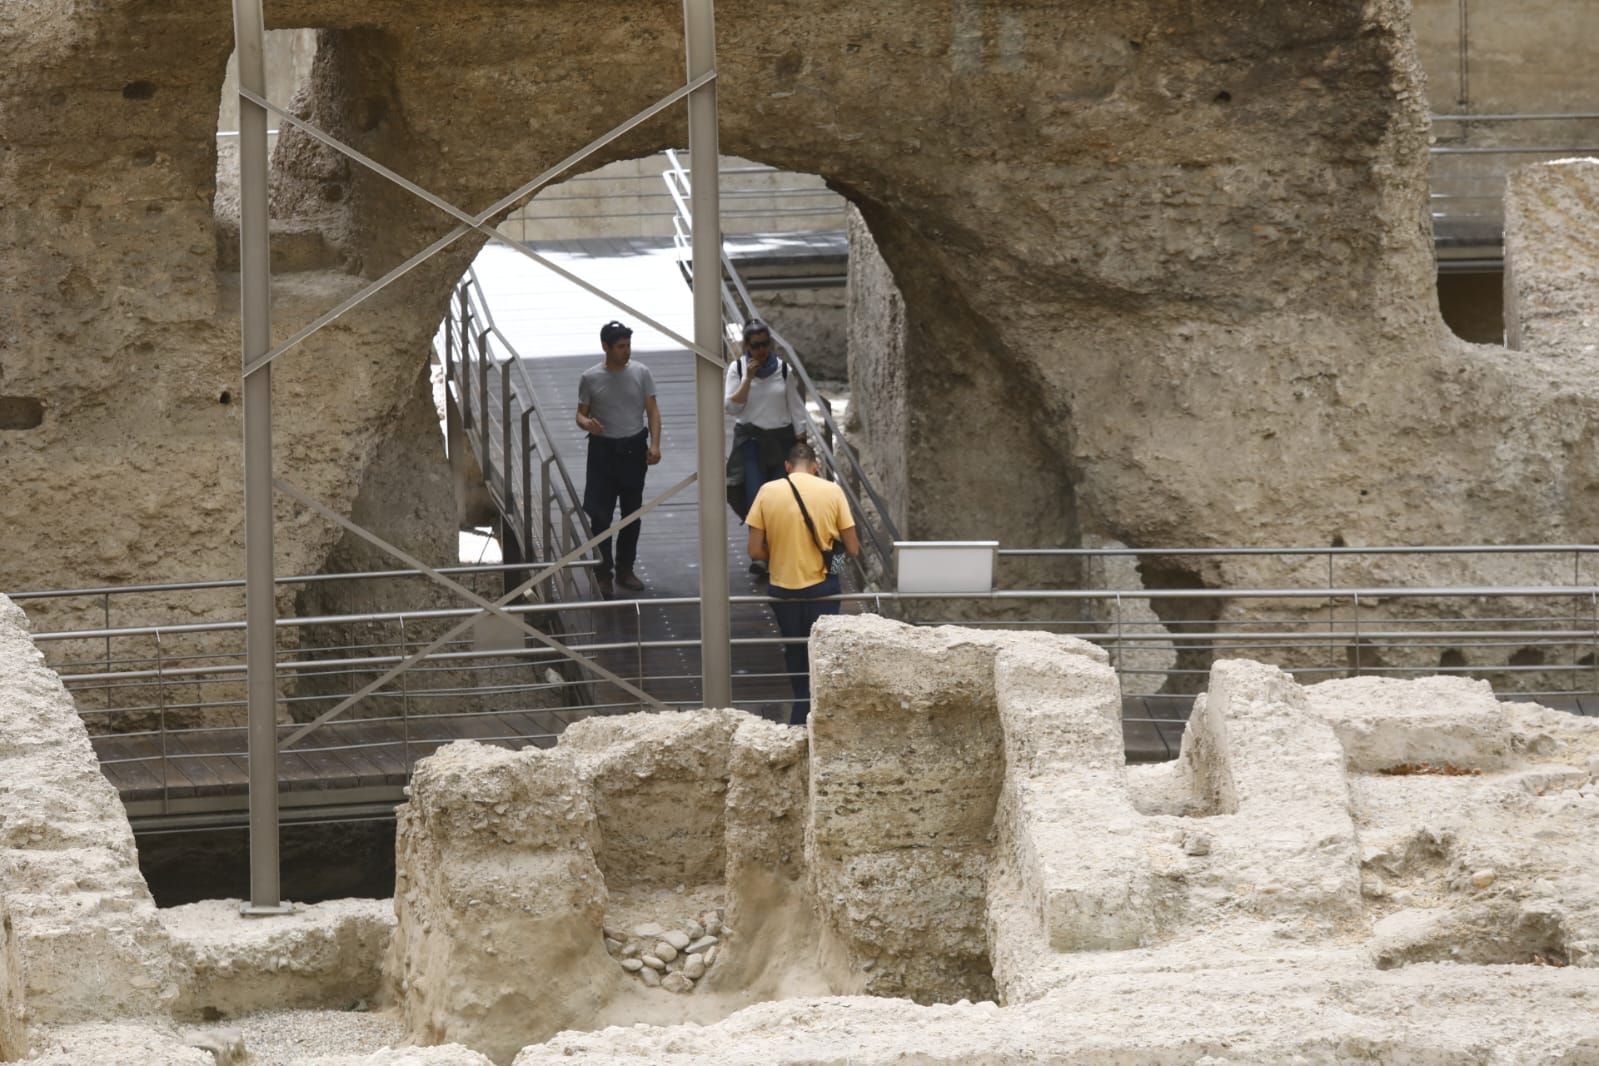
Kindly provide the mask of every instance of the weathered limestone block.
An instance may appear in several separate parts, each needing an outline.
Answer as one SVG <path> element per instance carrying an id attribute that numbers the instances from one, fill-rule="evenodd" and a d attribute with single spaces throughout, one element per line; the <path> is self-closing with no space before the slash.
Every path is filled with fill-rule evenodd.
<path id="1" fill-rule="evenodd" d="M 1204 701 L 1196 703 L 1173 773 L 1198 805 L 1195 819 L 1188 819 L 1185 853 L 1204 861 L 1184 864 L 1180 875 L 1188 882 L 1190 907 L 1224 908 L 1263 917 L 1288 915 L 1320 932 L 1361 918 L 1359 859 L 1342 749 L 1330 726 L 1308 712 L 1305 692 L 1279 669 L 1243 660 L 1217 662 Z"/>
<path id="2" fill-rule="evenodd" d="M 1104 656 L 1083 642 L 1045 635 L 991 634 L 951 627 L 919 629 L 870 615 L 824 619 L 813 633 L 809 863 L 820 914 L 852 969 L 863 972 L 866 991 L 926 1000 L 991 997 L 985 906 L 995 812 L 1005 770 L 1001 723 L 994 692 L 994 659 L 1000 648 L 1035 645 L 1042 654 Z"/>
<path id="3" fill-rule="evenodd" d="M 806 730 L 749 717 L 737 727 L 729 753 L 726 811 L 726 848 L 727 878 L 731 886 L 756 873 L 791 883 L 803 881 L 806 813 L 808 801 L 808 738 Z M 738 928 L 737 904 L 731 903 L 730 921 Z"/>
<path id="4" fill-rule="evenodd" d="M 325 1056 L 302 1060 L 302 1066 L 492 1066 L 491 1060 L 479 1053 L 461 1045 L 454 1043 L 429 1047 L 413 1047 L 381 1050 L 368 1055 L 351 1055 Z"/>
<path id="5" fill-rule="evenodd" d="M 4 891 L 0 889 L 0 1062 L 24 1058 L 29 1046 L 27 1033 L 20 957 L 13 925 L 6 904 Z"/>
<path id="6" fill-rule="evenodd" d="M 1368 950 L 1378 967 L 1391 968 L 1433 961 L 1494 965 L 1527 964 L 1593 968 L 1599 965 L 1599 896 L 1590 873 L 1599 860 L 1599 721 L 1519 703 L 1498 704 L 1500 730 L 1483 734 L 1480 754 L 1462 746 L 1461 734 L 1446 734 L 1466 775 L 1359 773 L 1350 783 L 1363 819 L 1362 866 L 1368 904 L 1378 918 Z M 1418 682 L 1413 694 L 1434 697 L 1433 712 L 1441 718 L 1460 701 L 1449 686 Z M 1469 724 L 1481 719 L 1481 710 L 1466 703 L 1461 716 Z M 1440 762 L 1421 746 L 1417 762 Z M 1315 702 L 1325 685 L 1309 690 Z"/>
<path id="7" fill-rule="evenodd" d="M 1590 1001 L 1599 979 L 1545 967 L 1494 968 L 1428 967 L 1425 973 L 1384 973 L 1350 964 L 1346 957 L 1315 966 L 1238 969 L 1186 967 L 1176 972 L 1136 970 L 1077 981 L 1037 1001 L 1001 1007 L 991 1003 L 920 1006 L 900 1000 L 836 998 L 758 1004 L 712 1026 L 618 1027 L 598 1032 L 564 1033 L 517 1056 L 515 1066 L 894 1066 L 1030 1066 L 1042 1062 L 1089 1066 L 1236 1066 L 1296 1063 L 1324 1066 L 1361 1061 L 1388 1063 L 1592 1063 L 1595 1044 Z"/>
<path id="8" fill-rule="evenodd" d="M 183 1034 L 169 1024 L 152 1021 L 148 1024 L 120 1023 L 86 1023 L 51 1028 L 36 1039 L 33 1057 L 28 1062 L 48 1066 L 85 1066 L 89 1064 L 123 1064 L 143 1066 L 221 1066 L 214 1055 L 190 1044 Z"/>
<path id="9" fill-rule="evenodd" d="M 910 426 L 908 378 L 913 374 L 914 352 L 908 350 L 905 301 L 858 208 L 852 204 L 847 211 L 848 261 L 848 379 L 852 390 L 847 431 L 859 447 L 862 461 L 877 490 L 892 511 L 889 516 L 900 530 L 907 529 L 906 503 L 910 494 L 906 447 Z"/>
<path id="10" fill-rule="evenodd" d="M 748 716 L 735 710 L 704 710 L 691 713 L 594 717 L 579 721 L 563 733 L 559 748 L 571 757 L 592 802 L 597 834 L 595 857 L 609 887 L 622 888 L 637 884 L 690 885 L 721 881 L 725 871 L 726 799 L 730 747 L 734 733 Z"/>
<path id="11" fill-rule="evenodd" d="M 754 984 L 753 970 L 785 952 L 787 946 L 815 945 L 815 912 L 806 875 L 805 836 L 807 822 L 809 773 L 807 730 L 750 717 L 739 726 L 730 749 L 726 815 L 726 844 L 727 924 L 737 931 L 747 950 L 734 949 L 732 965 L 713 976 L 713 985 Z"/>
<path id="12" fill-rule="evenodd" d="M 13 949 L 19 959 L 27 1018 L 31 1024 L 58 1024 L 164 1013 L 177 995 L 166 936 L 139 868 L 132 833 L 116 791 L 100 773 L 84 727 L 65 688 L 31 642 L 24 613 L 0 595 L 0 896 L 9 912 Z"/>
<path id="13" fill-rule="evenodd" d="M 618 973 L 601 942 L 606 889 L 593 853 L 595 818 L 586 791 L 566 751 L 530 749 L 519 753 L 458 741 L 418 764 L 412 778 L 410 801 L 400 810 L 397 842 L 396 929 L 386 969 L 413 1039 L 423 1043 L 460 1042 L 506 1063 L 522 1045 L 542 1039 L 586 1017 Z"/>
<path id="14" fill-rule="evenodd" d="M 359 1000 L 375 1000 L 380 990 L 383 959 L 395 925 L 393 900 L 343 899 L 299 907 L 294 914 L 261 919 L 240 916 L 238 900 L 211 900 L 162 910 L 159 915 L 170 937 L 183 992 L 172 1010 L 181 1018 L 233 1017 L 262 1010 L 300 1008 L 342 1009 Z"/>
<path id="15" fill-rule="evenodd" d="M 1154 920 L 1153 875 L 1145 854 L 1150 827 L 1131 801 L 1126 782 L 1120 693 L 1115 674 L 1104 661 L 1032 647 L 1003 649 L 995 662 L 995 687 L 1005 746 L 1005 791 L 999 828 L 1001 841 L 1027 910 L 1042 917 L 1043 940 L 1053 952 L 1134 948 L 1152 934 Z"/>
<path id="16" fill-rule="evenodd" d="M 1327 720 L 1343 746 L 1350 771 L 1373 772 L 1405 764 L 1451 764 L 1473 769 L 1498 769 L 1510 759 L 1510 728 L 1501 705 L 1487 681 L 1443 676 L 1411 680 L 1365 677 L 1329 681 L 1306 688 L 1309 712 Z"/>
<path id="17" fill-rule="evenodd" d="M 1505 317 L 1508 347 L 1532 354 L 1588 358 L 1588 366 L 1599 353 L 1599 159 L 1569 159 L 1520 167 L 1506 176 L 1504 209 Z"/>

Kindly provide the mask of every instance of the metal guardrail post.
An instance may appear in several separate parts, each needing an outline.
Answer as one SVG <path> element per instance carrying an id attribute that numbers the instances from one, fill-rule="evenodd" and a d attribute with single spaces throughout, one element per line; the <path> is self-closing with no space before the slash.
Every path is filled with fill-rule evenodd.
<path id="1" fill-rule="evenodd" d="M 564 551 L 558 551 L 553 547 L 556 543 L 553 516 L 554 498 L 551 479 L 551 467 L 557 459 L 553 454 L 545 457 L 541 465 L 541 497 L 542 535 L 545 555 L 565 555 Z"/>
<path id="2" fill-rule="evenodd" d="M 457 380 L 461 413 L 461 424 L 463 429 L 471 429 L 474 425 L 474 410 L 472 400 L 473 383 L 472 370 L 472 345 L 470 337 L 471 317 L 467 292 L 463 285 L 461 296 L 461 311 L 460 330 L 461 346 Z"/>
<path id="3" fill-rule="evenodd" d="M 408 776 L 412 767 L 409 721 L 411 710 L 407 677 L 409 672 L 398 675 L 401 683 L 402 705 L 401 723 L 402 729 L 402 763 Z M 409 655 L 409 649 L 405 626 L 405 620 L 402 616 L 399 620 L 400 636 L 400 645 L 399 654 L 403 658 Z"/>
<path id="4" fill-rule="evenodd" d="M 167 734 L 164 667 L 161 634 L 158 630 L 155 635 L 158 712 L 158 729 L 161 758 L 161 809 L 163 814 L 170 813 L 169 756 L 167 741 Z"/>
<path id="5" fill-rule="evenodd" d="M 731 705 L 731 638 L 726 510 L 721 491 L 726 450 L 721 370 L 707 359 L 695 358 L 701 602 L 700 609 L 702 700 L 707 707 L 723 707 Z M 716 82 L 712 80 L 692 92 L 688 98 L 693 252 L 693 292 L 696 345 L 708 352 L 724 351 L 721 309 L 721 245 L 718 154 L 719 148 Z M 716 41 L 713 0 L 684 0 L 687 77 L 692 80 L 715 70 Z"/>
<path id="6" fill-rule="evenodd" d="M 525 410 L 521 417 L 521 441 L 518 451 L 521 461 L 521 479 L 520 492 L 522 504 L 520 534 L 526 558 L 531 559 L 537 557 L 538 551 L 533 545 L 532 528 L 532 488 L 531 463 L 533 444 L 531 432 L 532 410 Z M 523 573 L 523 581 L 531 574 L 530 570 Z M 546 553 L 550 550 L 547 545 L 543 549 Z"/>
<path id="7" fill-rule="evenodd" d="M 453 383 L 454 335 L 455 322 L 451 302 L 447 300 L 443 326 L 444 340 L 442 358 L 446 398 L 448 398 L 450 385 Z"/>
<path id="8" fill-rule="evenodd" d="M 240 908 L 246 916 L 289 913 L 280 896 L 275 662 L 271 374 L 270 364 L 254 365 L 271 349 L 271 285 L 268 204 L 267 110 L 244 97 L 241 90 L 239 111 L 241 349 L 244 373 L 244 484 L 246 563 L 246 635 L 250 832 L 250 900 Z M 233 12 L 240 87 L 265 100 L 264 24 L 261 0 L 233 0 Z"/>
<path id="9" fill-rule="evenodd" d="M 492 484 L 492 461 L 490 453 L 489 377 L 490 362 L 487 330 L 478 334 L 478 420 L 481 473 L 486 487 Z"/>
<path id="10" fill-rule="evenodd" d="M 102 615 L 105 630 L 110 630 L 110 592 L 102 594 Z M 111 670 L 112 654 L 112 640 L 109 634 L 105 637 L 105 653 L 106 669 L 109 674 Z"/>
<path id="11" fill-rule="evenodd" d="M 511 480 L 514 475 L 512 436 L 510 362 L 500 363 L 501 402 L 500 406 L 502 457 L 500 475 L 502 502 L 502 512 L 508 512 L 514 519 L 515 503 L 511 487 Z M 530 550 L 524 545 L 523 552 L 531 555 Z"/>

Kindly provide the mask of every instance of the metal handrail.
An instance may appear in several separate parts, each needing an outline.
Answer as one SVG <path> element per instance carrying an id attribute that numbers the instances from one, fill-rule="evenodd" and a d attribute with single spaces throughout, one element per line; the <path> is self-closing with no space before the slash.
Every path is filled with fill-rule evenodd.
<path id="1" fill-rule="evenodd" d="M 1146 736 L 1143 757 L 1172 756 L 1186 706 L 1186 701 L 1215 658 L 1242 656 L 1273 662 L 1307 682 L 1346 676 L 1483 675 L 1510 695 L 1539 698 L 1572 708 L 1574 699 L 1599 693 L 1599 669 L 1586 657 L 1599 648 L 1599 583 L 1565 585 L 1374 586 L 1147 590 L 1079 589 L 998 590 L 981 594 L 850 593 L 828 598 L 849 608 L 891 612 L 921 625 L 1003 626 L 1068 634 L 1103 646 L 1119 677 L 1146 690 L 1163 679 L 1173 691 L 1128 699 L 1122 722 Z M 543 648 L 457 649 L 436 651 L 436 673 L 376 694 L 389 702 L 350 732 L 288 754 L 312 758 L 362 750 L 406 768 L 453 737 L 452 722 L 466 722 L 465 734 L 486 742 L 549 744 L 573 718 L 634 710 L 638 703 L 546 674 L 556 658 Z M 205 714 L 237 721 L 245 668 L 237 652 L 214 652 L 205 663 L 174 645 L 182 634 L 239 627 L 240 622 L 40 633 L 35 640 L 158 638 L 154 652 L 60 671 L 86 718 L 114 724 L 131 720 L 141 728 L 118 733 L 119 741 L 142 746 L 106 748 L 106 771 L 130 763 L 144 781 L 159 781 L 160 813 L 197 759 L 241 757 L 224 738 L 235 735 Z M 409 650 L 404 621 L 471 614 L 469 608 L 289 619 L 300 626 L 401 621 L 400 639 L 339 646 L 337 658 L 309 659 L 286 648 L 278 665 L 284 677 L 314 679 L 314 687 L 285 697 L 300 708 L 338 699 L 374 671 L 403 662 Z M 581 655 L 639 656 L 638 682 L 672 707 L 699 705 L 681 686 L 692 678 L 669 654 L 645 672 L 644 652 L 693 651 L 696 638 L 627 639 L 624 626 L 586 634 L 570 643 Z M 1310 600 L 1314 610 L 1254 621 L 1224 616 L 1167 623 L 1122 617 L 1128 602 L 1202 598 Z M 1047 618 L 971 620 L 961 609 L 977 603 L 1099 603 L 1098 612 L 1060 611 Z M 753 662 L 734 705 L 780 713 L 783 671 Z M 656 600 L 517 605 L 513 611 L 534 615 L 576 609 L 625 614 L 642 609 L 698 607 L 696 596 Z M 1376 606 L 1373 600 L 1425 601 L 1436 596 L 1460 606 L 1433 606 L 1427 615 Z M 1439 648 L 1477 649 L 1477 665 L 1441 665 Z M 780 636 L 735 639 L 745 653 L 788 643 Z M 1503 661 L 1509 648 L 1534 649 L 1547 661 Z M 187 738 L 219 737 L 196 752 Z M 768 603 L 762 596 L 737 596 L 738 605 Z M 1518 618 L 1507 601 L 1528 600 Z M 1139 655 L 1153 648 L 1164 657 L 1153 662 Z M 1398 662 L 1372 656 L 1401 652 Z"/>
<path id="2" fill-rule="evenodd" d="M 564 459 L 538 400 L 538 394 L 518 350 L 498 327 L 475 268 L 470 267 L 452 295 L 449 312 L 434 343 L 446 370 L 446 385 L 463 417 L 462 433 L 478 459 L 486 486 L 500 513 L 503 538 L 514 537 L 525 554 L 531 554 L 535 543 L 547 556 L 561 557 L 591 537 L 590 523 Z M 563 568 L 552 587 L 565 590 L 565 600 L 582 599 L 571 572 Z M 500 400 L 497 410 L 488 410 L 488 377 L 492 368 L 499 374 Z M 590 557 L 578 563 L 591 595 L 599 592 L 588 569 L 597 564 Z M 503 470 L 492 463 L 491 435 L 497 428 Z M 537 480 L 540 505 L 537 522 L 534 513 L 534 484 Z M 543 456 L 538 477 L 533 476 L 534 455 Z M 519 394 L 510 384 L 513 372 L 523 386 Z"/>
<path id="3" fill-rule="evenodd" d="M 1122 721 L 1142 738 L 1142 757 L 1171 757 L 1189 698 L 1215 659 L 1240 656 L 1273 662 L 1307 682 L 1349 676 L 1406 677 L 1437 673 L 1485 678 L 1506 694 L 1548 700 L 1568 708 L 1599 691 L 1599 583 L 1413 585 L 1335 584 L 1300 567 L 1292 587 L 1153 589 L 1003 589 L 976 594 L 849 593 L 830 598 L 848 611 L 886 612 L 920 625 L 958 624 L 1066 634 L 1101 645 L 1128 692 L 1164 690 L 1148 697 L 1128 696 Z M 144 813 L 171 813 L 170 800 L 196 809 L 239 801 L 174 792 L 194 776 L 221 772 L 201 761 L 220 747 L 236 748 L 246 672 L 241 650 L 216 634 L 243 631 L 242 621 L 222 621 L 51 631 L 35 635 L 98 733 L 121 726 L 116 742 L 101 742 L 108 774 L 159 798 L 138 800 Z M 434 650 L 418 672 L 373 693 L 376 727 L 367 719 L 286 755 L 311 759 L 360 750 L 386 767 L 408 767 L 456 734 L 491 742 L 547 745 L 574 718 L 634 710 L 637 701 L 559 674 L 560 657 L 539 646 L 484 649 L 459 639 Z M 277 666 L 294 690 L 282 694 L 285 704 L 312 713 L 369 685 L 368 679 L 406 661 L 420 641 L 415 629 L 477 614 L 475 606 L 281 618 L 303 636 L 284 643 Z M 698 706 L 689 663 L 699 640 L 667 635 L 647 639 L 627 624 L 602 624 L 606 611 L 619 621 L 644 610 L 696 611 L 697 596 L 647 600 L 518 603 L 507 609 L 521 618 L 554 619 L 567 612 L 595 623 L 566 637 L 577 654 L 637 663 L 636 684 L 667 707 Z M 735 675 L 734 705 L 780 717 L 787 705 L 783 671 L 770 650 L 789 642 L 775 634 L 732 641 L 749 670 Z M 1430 546 L 1391 549 L 1397 559 L 1466 552 L 1475 560 L 1528 551 L 1546 559 L 1599 551 L 1594 545 Z M 1252 612 L 1221 606 L 1200 618 L 1160 621 L 1147 605 L 1208 600 L 1261 603 Z M 1007 549 L 1015 557 L 1060 554 L 1101 556 L 1223 554 L 1227 549 L 1021 549 Z M 1237 555 L 1378 555 L 1383 548 L 1234 548 Z M 761 595 L 732 596 L 735 610 L 771 602 Z M 1441 649 L 1465 652 L 1472 665 L 1446 661 Z M 1026 606 L 1010 618 L 993 607 Z"/>
<path id="4" fill-rule="evenodd" d="M 1569 544 L 1312 546 L 1252 547 L 1179 546 L 1151 548 L 1127 547 L 1072 548 L 999 548 L 996 553 L 1001 559 L 1067 557 L 1080 559 L 1142 557 L 1249 558 L 1283 556 L 1329 557 L 1354 556 L 1488 555 L 1573 555 L 1577 567 L 1585 556 L 1599 554 L 1599 544 L 1573 543 Z M 6 592 L 12 600 L 43 600 L 94 596 L 99 597 L 244 587 L 243 579 L 207 580 Z M 303 620 L 316 623 L 459 617 L 476 612 L 474 608 L 327 616 L 314 619 L 278 618 L 279 626 L 296 626 Z M 280 585 L 361 579 L 393 579 L 425 576 L 418 570 L 400 569 L 329 574 L 278 576 Z M 532 562 L 462 565 L 435 568 L 444 574 L 501 573 L 547 564 Z M 65 639 L 69 637 L 132 632 L 136 630 L 106 626 L 97 630 L 35 635 L 35 639 Z M 1214 589 L 1195 590 L 1139 590 L 1139 597 L 1217 596 Z M 237 628 L 243 623 L 183 623 L 178 626 L 140 627 L 136 631 L 149 634 L 159 628 L 171 632 L 186 627 L 199 632 L 208 627 Z M 1046 590 L 1043 595 L 1094 596 L 1094 590 Z M 1476 595 L 1502 589 L 1501 585 L 1468 588 L 1463 594 Z M 1586 586 L 1574 580 L 1571 586 L 1561 588 L 1557 594 L 1569 594 Z M 995 591 L 994 596 L 1032 595 L 1028 590 Z M 536 611 L 553 609 L 536 604 L 507 609 Z M 766 602 L 760 597 L 734 597 L 733 602 Z M 675 604 L 689 601 L 675 599 L 649 600 L 654 604 Z M 592 559 L 568 564 L 578 568 L 593 568 Z M 1359 588 L 1361 595 L 1375 595 L 1378 590 Z M 1269 595 L 1283 595 L 1282 590 L 1270 590 Z M 966 594 L 937 594 L 958 598 Z M 1315 591 L 1325 595 L 1326 586 Z M 935 594 L 919 594 L 924 599 Z"/>
<path id="5" fill-rule="evenodd" d="M 1128 597 L 1144 600 L 1229 599 L 1387 600 L 1392 599 L 1489 599 L 1586 598 L 1599 596 L 1599 584 L 1556 585 L 1271 587 L 1151 589 L 994 589 L 984 592 L 915 592 L 875 591 L 844 593 L 814 598 L 818 602 L 873 604 L 935 601 L 978 603 L 1117 600 Z M 31 635 L 35 642 L 220 632 L 244 629 L 242 620 L 39 632 Z M 477 607 L 281 618 L 276 621 L 283 628 L 409 620 L 440 620 L 482 613 Z M 681 596 L 639 600 L 605 599 L 574 603 L 509 605 L 503 609 L 510 614 L 556 613 L 575 609 L 633 611 L 644 607 L 659 608 L 698 605 L 699 597 Z M 763 595 L 733 595 L 728 601 L 735 605 L 767 605 L 774 601 Z M 991 624 L 1026 626 L 1027 622 L 1000 619 Z"/>
<path id="6" fill-rule="evenodd" d="M 1242 547 L 1074 548 L 1040 548 L 998 549 L 1000 556 L 1214 556 L 1339 555 L 1480 554 L 1530 554 L 1599 552 L 1599 544 L 1513 544 L 1505 545 L 1337 546 Z"/>
<path id="7" fill-rule="evenodd" d="M 21 591 L 0 593 L 13 600 L 55 599 L 94 596 L 159 592 L 209 590 L 245 587 L 245 579 L 216 579 L 203 581 L 91 587 L 74 589 Z M 385 579 L 401 577 L 426 577 L 425 572 L 413 569 L 329 573 L 310 575 L 279 575 L 273 580 L 280 585 L 310 584 L 350 580 Z M 434 572 L 446 574 L 500 573 L 547 565 L 554 560 L 531 560 L 527 562 L 507 564 L 468 564 L 436 567 Z M 592 566 L 592 562 L 576 561 L 571 566 Z"/>
<path id="8" fill-rule="evenodd" d="M 469 267 L 467 274 L 475 304 L 481 311 L 491 333 L 504 348 L 530 398 L 536 397 L 534 386 L 520 353 L 494 321 L 493 315 L 474 267 Z M 586 538 L 591 532 L 586 514 L 581 508 L 580 498 L 560 450 L 555 446 L 554 437 L 544 419 L 542 410 L 535 400 L 530 409 L 539 428 L 542 439 L 538 442 L 543 453 L 553 456 L 563 486 L 578 512 L 583 515 L 581 529 Z"/>
<path id="9" fill-rule="evenodd" d="M 1511 122 L 1550 120 L 1599 120 L 1599 112 L 1556 112 L 1554 113 L 1509 113 L 1487 114 L 1452 113 L 1435 113 L 1431 115 L 1431 122 L 1449 121 L 1472 122 L 1480 121 Z"/>
<path id="10" fill-rule="evenodd" d="M 844 492 L 859 530 L 866 532 L 866 541 L 877 560 L 878 571 L 889 582 L 894 571 L 893 541 L 900 539 L 889 509 L 876 490 L 833 417 L 829 401 L 810 376 L 796 350 L 774 327 L 770 335 L 798 376 L 806 395 L 816 397 L 821 424 L 813 417 L 807 403 L 804 414 L 811 439 L 825 468 Z M 688 205 L 689 171 L 683 166 L 675 150 L 665 152 L 669 165 L 662 175 L 674 204 L 674 240 L 685 279 L 691 283 L 690 258 L 692 221 Z M 762 316 L 725 247 L 720 252 L 723 276 L 718 280 L 726 325 L 731 329 L 750 319 Z M 875 511 L 866 508 L 845 473 L 837 455 L 840 450 L 848 461 L 849 471 L 873 503 Z M 866 584 L 868 575 L 856 564 L 859 578 Z M 874 513 L 881 530 L 872 522 Z"/>

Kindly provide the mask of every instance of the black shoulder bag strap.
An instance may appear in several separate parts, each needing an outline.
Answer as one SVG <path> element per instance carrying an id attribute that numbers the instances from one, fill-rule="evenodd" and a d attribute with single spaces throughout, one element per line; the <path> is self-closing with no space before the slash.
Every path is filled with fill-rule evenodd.
<path id="1" fill-rule="evenodd" d="M 816 529 L 798 489 L 786 473 L 783 480 L 788 483 L 801 512 L 805 524 L 809 532 L 810 536 L 820 555 L 824 571 L 830 571 L 830 561 L 828 551 L 822 547 Z"/>

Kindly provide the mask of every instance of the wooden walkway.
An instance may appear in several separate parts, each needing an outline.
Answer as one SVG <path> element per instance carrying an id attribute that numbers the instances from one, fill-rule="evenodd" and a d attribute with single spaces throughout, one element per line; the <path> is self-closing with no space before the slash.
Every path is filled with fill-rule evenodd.
<path id="1" fill-rule="evenodd" d="M 699 620 L 697 605 L 651 606 L 650 600 L 699 596 L 698 487 L 696 483 L 660 505 L 642 521 L 636 572 L 647 588 L 638 594 L 616 589 L 619 601 L 637 599 L 639 603 L 593 613 L 598 640 L 661 642 L 698 640 Z M 645 503 L 695 471 L 694 357 L 686 351 L 635 352 L 632 359 L 649 368 L 655 381 L 662 415 L 662 461 L 649 470 L 645 490 Z M 597 355 L 524 360 L 549 426 L 581 493 L 588 436 L 575 424 L 576 383 L 581 372 L 598 361 Z M 790 694 L 779 644 L 734 647 L 734 705 L 775 717 Z M 700 705 L 698 648 L 646 648 L 641 662 L 646 691 L 667 703 Z M 765 585 L 749 578 L 745 527 L 728 511 L 727 563 L 732 595 L 765 595 Z M 758 604 L 734 604 L 731 613 L 734 640 L 779 636 L 769 608 Z M 601 664 L 633 681 L 640 672 L 639 656 L 631 651 L 600 656 Z"/>

